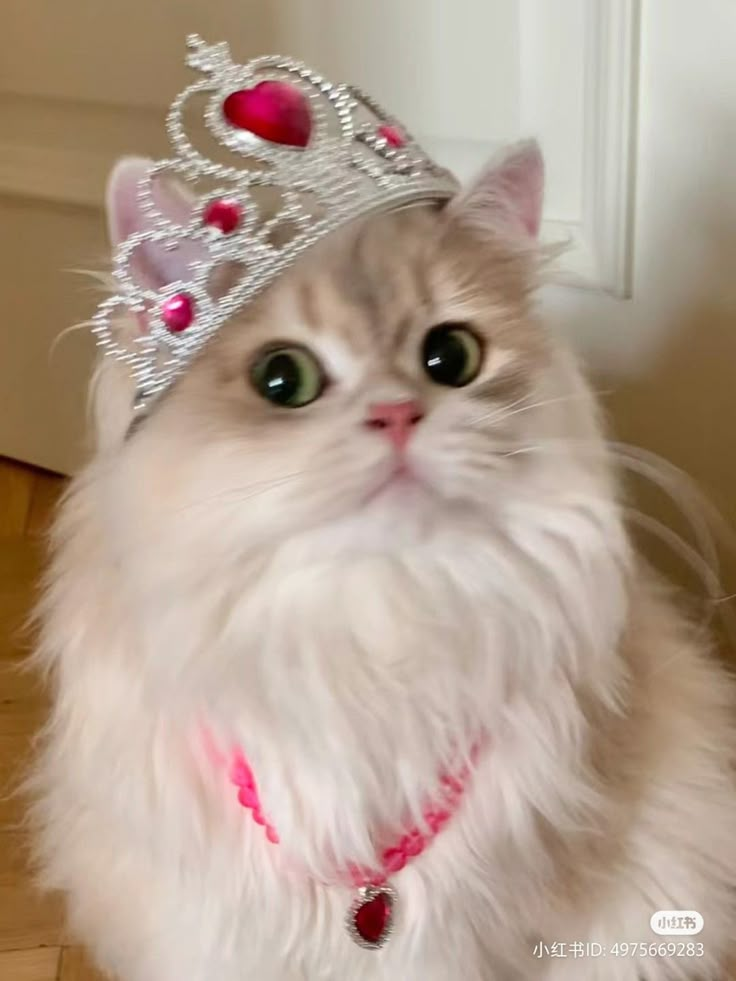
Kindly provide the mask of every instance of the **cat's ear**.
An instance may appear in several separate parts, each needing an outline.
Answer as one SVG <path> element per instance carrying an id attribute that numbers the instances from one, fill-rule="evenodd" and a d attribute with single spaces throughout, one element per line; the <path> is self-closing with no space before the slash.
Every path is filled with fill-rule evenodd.
<path id="1" fill-rule="evenodd" d="M 540 230 L 544 185 L 544 162 L 540 148 L 536 141 L 525 141 L 514 145 L 490 161 L 478 177 L 450 203 L 451 213 L 478 231 L 520 239 L 536 239 Z"/>
<path id="2" fill-rule="evenodd" d="M 119 160 L 109 177 L 106 196 L 109 236 L 113 249 L 132 234 L 150 228 L 150 220 L 141 207 L 138 195 L 140 182 L 153 165 L 153 161 L 144 158 L 126 157 Z M 160 244 L 145 242 L 136 249 L 132 257 L 133 274 L 141 286 L 157 291 L 168 283 L 189 278 L 192 263 L 205 257 L 205 249 L 194 243 L 179 244 L 174 251 L 165 250 Z M 156 178 L 151 195 L 158 212 L 175 224 L 186 225 L 192 217 L 193 202 L 181 184 Z"/>

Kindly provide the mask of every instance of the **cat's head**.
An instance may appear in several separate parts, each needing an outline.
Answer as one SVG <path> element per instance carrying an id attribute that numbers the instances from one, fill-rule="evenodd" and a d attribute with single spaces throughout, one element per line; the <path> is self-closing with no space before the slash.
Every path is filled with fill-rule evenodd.
<path id="1" fill-rule="evenodd" d="M 190 542 L 192 555 L 210 547 L 228 555 L 260 545 L 270 547 L 300 533 L 338 550 L 411 541 L 451 522 L 487 524 L 508 503 L 535 491 L 537 479 L 553 494 L 565 454 L 562 444 L 545 457 L 526 452 L 541 441 L 590 435 L 592 411 L 577 377 L 531 311 L 542 251 L 537 241 L 542 206 L 543 162 L 537 145 L 525 142 L 490 164 L 477 181 L 445 206 L 422 206 L 372 217 L 347 226 L 322 241 L 213 338 L 176 384 L 127 436 L 132 390 L 115 388 L 116 365 L 102 378 L 98 400 L 103 435 L 101 455 L 113 468 L 117 513 L 129 514 L 129 535 L 142 531 L 150 548 Z M 134 232 L 143 222 L 134 191 L 146 161 L 125 161 L 113 173 L 108 198 L 113 240 Z M 190 255 L 157 251 L 140 249 L 138 274 L 153 288 L 185 276 Z M 175 220 L 188 216 L 188 203 L 169 190 L 161 203 Z"/>

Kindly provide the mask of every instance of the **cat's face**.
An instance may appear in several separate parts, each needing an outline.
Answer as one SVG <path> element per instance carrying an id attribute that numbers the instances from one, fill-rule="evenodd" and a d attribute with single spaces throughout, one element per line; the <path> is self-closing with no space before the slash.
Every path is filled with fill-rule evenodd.
<path id="1" fill-rule="evenodd" d="M 66 510 L 81 567 L 100 574 L 104 590 L 120 591 L 134 637 L 126 651 L 153 666 L 158 691 L 224 700 L 223 715 L 238 714 L 247 695 L 251 714 L 272 710 L 314 725 L 309 705 L 323 704 L 325 682 L 354 692 L 363 663 L 371 664 L 359 710 L 395 712 L 397 692 L 419 700 L 433 719 L 451 719 L 450 732 L 474 698 L 502 700 L 520 679 L 546 679 L 569 654 L 566 670 L 578 671 L 577 650 L 587 650 L 592 672 L 620 627 L 626 551 L 590 392 L 573 364 L 531 310 L 538 264 L 535 238 L 541 201 L 541 160 L 526 147 L 443 208 L 424 206 L 372 217 L 325 238 L 208 342 L 186 371 L 128 435 L 134 385 L 119 362 L 107 358 L 95 393 L 101 448 Z M 183 279 L 187 271 L 169 267 L 170 254 L 142 254 L 151 285 Z M 136 202 L 134 179 L 128 196 L 112 182 L 113 230 L 135 231 L 125 202 Z"/>
<path id="2" fill-rule="evenodd" d="M 448 523 L 487 521 L 509 495 L 523 493 L 527 459 L 517 451 L 555 428 L 556 410 L 533 407 L 560 394 L 547 338 L 530 314 L 529 299 L 534 283 L 534 253 L 529 237 L 511 226 L 498 207 L 513 207 L 497 195 L 488 200 L 508 235 L 478 223 L 478 193 L 442 209 L 426 206 L 372 218 L 328 237 L 211 342 L 185 375 L 128 439 L 119 455 L 120 481 L 136 503 L 130 522 L 155 529 L 158 537 L 222 539 L 225 549 L 280 543 L 285 537 L 305 533 L 339 550 L 389 545 L 419 539 Z M 517 189 L 520 220 L 528 224 L 523 212 L 537 180 L 534 157 L 524 178 L 534 186 Z"/>

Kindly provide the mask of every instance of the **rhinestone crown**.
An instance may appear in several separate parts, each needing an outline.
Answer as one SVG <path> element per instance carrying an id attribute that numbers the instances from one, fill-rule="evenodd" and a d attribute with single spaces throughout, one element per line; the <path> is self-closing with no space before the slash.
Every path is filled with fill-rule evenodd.
<path id="1" fill-rule="evenodd" d="M 129 236 L 115 251 L 113 271 L 117 292 L 102 303 L 91 326 L 104 352 L 127 363 L 137 383 L 137 408 L 141 409 L 166 390 L 206 342 L 234 314 L 320 238 L 356 217 L 424 202 L 447 200 L 457 192 L 456 178 L 434 163 L 399 122 L 356 87 L 331 83 L 298 62 L 278 56 L 260 57 L 242 66 L 233 62 L 227 44 L 207 45 L 197 36 L 190 36 L 187 62 L 202 74 L 176 98 L 168 114 L 167 129 L 175 154 L 152 165 L 137 189 L 147 227 Z M 167 284 L 157 291 L 136 281 L 133 263 L 135 251 L 147 242 L 172 252 L 186 243 L 197 245 L 196 259 L 189 264 L 187 278 Z M 154 181 L 173 178 L 193 186 L 192 218 L 185 224 L 175 224 L 156 208 Z M 204 121 L 208 131 L 231 158 L 223 164 L 197 149 L 187 133 L 183 114 L 190 100 L 201 93 L 205 99 Z M 147 327 L 134 341 L 124 344 L 115 336 L 114 321 L 127 311 L 143 316 Z M 219 267 L 235 263 L 242 272 L 224 295 L 215 296 L 210 286 Z M 278 201 L 270 213 L 257 201 L 257 188 L 270 188 Z"/>

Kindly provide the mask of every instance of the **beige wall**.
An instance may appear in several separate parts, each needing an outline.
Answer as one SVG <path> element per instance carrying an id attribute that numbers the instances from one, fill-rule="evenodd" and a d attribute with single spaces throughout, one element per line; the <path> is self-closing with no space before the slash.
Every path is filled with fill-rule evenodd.
<path id="1" fill-rule="evenodd" d="M 117 156 L 132 152 L 160 156 L 168 152 L 162 120 L 171 97 L 189 77 L 183 62 L 185 35 L 197 30 L 213 38 L 228 37 L 237 55 L 247 57 L 274 48 L 273 3 L 256 0 L 224 0 L 206 4 L 196 0 L 134 0 L 124 3 L 77 0 L 55 5 L 42 0 L 24 0 L 5 21 L 0 39 L 0 296 L 4 310 L 0 332 L 0 452 L 58 471 L 72 471 L 84 457 L 85 393 L 93 350 L 85 331 L 73 332 L 54 345 L 60 332 L 90 316 L 96 301 L 93 282 L 71 271 L 80 269 L 103 270 L 106 258 L 104 218 L 100 209 L 106 175 Z"/>
<path id="2" fill-rule="evenodd" d="M 0 337 L 0 372 L 1 388 L 0 439 L 2 454 L 63 471 L 82 456 L 87 381 L 94 347 L 88 332 L 84 329 L 69 334 L 52 347 L 61 325 L 73 325 L 88 317 L 94 301 L 94 283 L 70 272 L 70 258 L 80 266 L 102 269 L 105 245 L 100 215 L 96 211 L 18 198 L 0 198 L 0 225 L 3 237 L 3 254 L 0 263 L 0 294 L 4 307 Z"/>
<path id="3" fill-rule="evenodd" d="M 197 32 L 212 40 L 228 38 L 236 56 L 246 58 L 277 48 L 276 17 L 279 6 L 288 7 L 294 0 L 222 0 L 129 0 L 125 2 L 101 2 L 97 0 L 72 0 L 54 5 L 46 0 L 25 0 L 14 5 L 12 17 L 7 17 L 3 26 L 0 84 L 4 90 L 27 95 L 118 104 L 125 106 L 168 106 L 168 93 L 182 88 L 188 76 L 182 58 L 185 36 Z"/>

